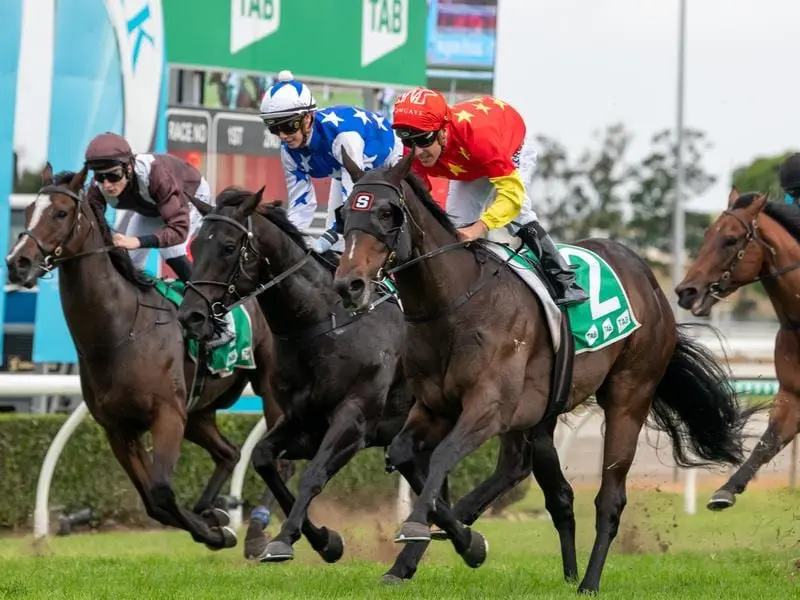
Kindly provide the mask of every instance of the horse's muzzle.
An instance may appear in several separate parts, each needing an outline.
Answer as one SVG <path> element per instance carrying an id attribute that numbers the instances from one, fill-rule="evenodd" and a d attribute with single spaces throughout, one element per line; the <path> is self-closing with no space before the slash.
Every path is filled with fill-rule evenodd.
<path id="1" fill-rule="evenodd" d="M 337 277 L 334 281 L 334 289 L 341 298 L 344 308 L 351 310 L 357 310 L 365 308 L 369 300 L 368 288 L 367 283 L 363 278 L 355 276 L 346 276 L 342 277 Z"/>
<path id="2" fill-rule="evenodd" d="M 7 259 L 6 262 L 8 269 L 8 277 L 9 283 L 22 286 L 27 288 L 31 288 L 35 286 L 37 278 L 37 273 L 38 269 L 30 258 L 18 255 L 14 257 Z"/>
<path id="3" fill-rule="evenodd" d="M 213 325 L 209 316 L 198 310 L 187 310 L 179 309 L 179 320 L 189 338 L 195 339 L 201 341 L 205 341 L 209 339 L 213 336 Z"/>

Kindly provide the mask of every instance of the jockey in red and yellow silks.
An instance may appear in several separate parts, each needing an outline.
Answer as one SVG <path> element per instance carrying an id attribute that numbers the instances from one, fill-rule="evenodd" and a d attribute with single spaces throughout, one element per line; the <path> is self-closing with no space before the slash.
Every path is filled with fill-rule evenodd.
<path id="1" fill-rule="evenodd" d="M 393 127 L 405 146 L 415 153 L 414 171 L 425 176 L 444 177 L 451 180 L 446 207 L 463 240 L 476 239 L 495 229 L 506 228 L 523 240 L 538 257 L 557 291 L 559 305 L 585 301 L 588 295 L 575 283 L 575 274 L 557 250 L 552 240 L 539 223 L 526 189 L 536 165 L 536 153 L 532 143 L 526 139 L 526 126 L 520 114 L 506 102 L 489 96 L 479 97 L 450 107 L 440 93 L 429 89 L 417 88 L 400 95 L 394 106 Z"/>

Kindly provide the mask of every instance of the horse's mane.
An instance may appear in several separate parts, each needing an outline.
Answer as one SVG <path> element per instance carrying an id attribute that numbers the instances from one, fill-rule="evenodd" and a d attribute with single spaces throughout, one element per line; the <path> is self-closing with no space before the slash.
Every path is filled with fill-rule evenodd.
<path id="1" fill-rule="evenodd" d="M 108 253 L 113 266 L 123 278 L 138 288 L 144 291 L 151 288 L 155 281 L 144 272 L 135 267 L 127 251 L 122 248 L 113 247 Z M 105 246 L 114 246 L 111 229 L 105 217 L 105 204 L 97 201 L 89 201 L 89 205 L 93 213 Z M 75 175 L 75 172 L 63 171 L 56 174 L 53 179 L 55 185 L 68 185 Z"/>
<path id="2" fill-rule="evenodd" d="M 406 182 L 425 207 L 430 211 L 432 215 L 441 226 L 452 235 L 457 237 L 457 230 L 452 221 L 448 216 L 445 210 L 436 202 L 431 194 L 423 184 L 421 179 L 413 172 L 406 177 Z"/>
<path id="3" fill-rule="evenodd" d="M 303 234 L 290 220 L 287 212 L 283 207 L 270 204 L 265 204 L 258 208 L 257 213 L 265 217 L 283 232 L 296 244 L 305 251 L 309 249 Z M 224 207 L 228 206 L 232 207 L 239 206 L 243 201 L 251 196 L 252 192 L 234 186 L 230 186 L 221 192 L 217 199 L 217 207 Z M 332 273 L 336 271 L 340 259 L 336 253 L 327 250 L 321 257 L 315 253 L 312 254 L 322 266 Z"/>
<path id="4" fill-rule="evenodd" d="M 437 222 L 448 232 L 453 236 L 457 236 L 457 232 L 455 227 L 445 211 L 440 207 L 421 180 L 415 173 L 411 172 L 407 176 L 405 180 L 415 195 L 428 210 Z M 361 183 L 370 183 L 370 181 L 381 178 L 389 170 L 388 166 L 368 171 L 367 171 L 359 181 Z"/>
<path id="5" fill-rule="evenodd" d="M 795 204 L 788 204 L 784 202 L 767 202 L 764 207 L 763 212 L 776 221 L 780 225 L 800 243 L 800 208 Z M 759 195 L 755 193 L 748 193 L 738 197 L 732 207 L 735 209 L 748 207 L 756 198 Z"/>

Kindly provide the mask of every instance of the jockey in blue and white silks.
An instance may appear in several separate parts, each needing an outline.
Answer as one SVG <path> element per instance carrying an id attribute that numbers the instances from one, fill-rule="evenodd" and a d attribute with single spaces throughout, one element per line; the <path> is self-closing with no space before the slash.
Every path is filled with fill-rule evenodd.
<path id="1" fill-rule="evenodd" d="M 352 189 L 353 182 L 343 165 L 342 150 L 363 170 L 394 165 L 402 158 L 403 146 L 392 129 L 391 123 L 381 115 L 353 106 L 335 106 L 318 110 L 313 95 L 306 85 L 294 79 L 290 71 L 280 71 L 277 83 L 269 88 L 262 99 L 260 116 L 270 131 L 281 138 L 281 158 L 286 178 L 290 220 L 302 231 L 308 231 L 318 204 L 311 179 L 331 177 L 326 226 L 327 232 L 315 241 L 314 250 L 323 252 L 331 248 L 340 238 L 335 230 L 336 222 L 335 210 L 339 208 Z"/>

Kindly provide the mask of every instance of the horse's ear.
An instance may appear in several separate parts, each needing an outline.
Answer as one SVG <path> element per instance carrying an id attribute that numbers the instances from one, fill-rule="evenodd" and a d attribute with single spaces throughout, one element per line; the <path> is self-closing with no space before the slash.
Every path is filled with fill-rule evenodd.
<path id="1" fill-rule="evenodd" d="M 358 181 L 364 175 L 364 171 L 355 163 L 349 155 L 344 147 L 342 147 L 342 158 L 343 164 L 351 179 L 354 183 Z"/>
<path id="2" fill-rule="evenodd" d="M 729 194 L 728 203 L 728 208 L 731 209 L 738 198 L 740 194 L 735 186 L 732 186 Z"/>
<path id="3" fill-rule="evenodd" d="M 413 152 L 408 152 L 399 162 L 389 169 L 387 176 L 390 182 L 399 188 L 402 187 L 402 183 L 410 173 L 414 157 Z"/>
<path id="4" fill-rule="evenodd" d="M 192 196 L 190 197 L 190 201 L 193 205 L 203 217 L 212 212 L 213 208 L 210 204 Z"/>
<path id="5" fill-rule="evenodd" d="M 70 182 L 68 186 L 70 190 L 77 194 L 80 192 L 83 187 L 87 177 L 88 172 L 88 168 L 84 166 L 79 172 L 75 173 Z"/>
<path id="6" fill-rule="evenodd" d="M 752 214 L 756 215 L 761 212 L 764 208 L 768 200 L 768 193 L 760 194 L 757 194 L 755 199 L 747 209 L 752 212 Z"/>
<path id="7" fill-rule="evenodd" d="M 53 181 L 53 171 L 51 163 L 50 164 L 48 160 L 41 174 L 42 182 L 42 186 L 52 185 Z"/>
<path id="8" fill-rule="evenodd" d="M 265 186 L 262 186 L 259 190 L 246 198 L 239 206 L 236 214 L 240 217 L 246 217 L 252 215 L 256 210 L 262 200 Z"/>

